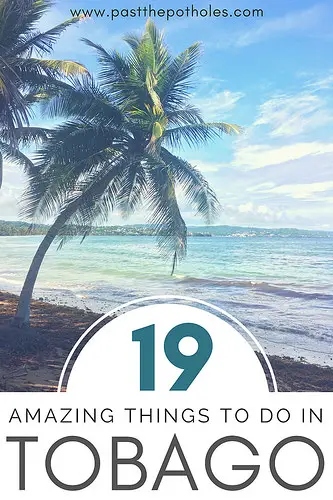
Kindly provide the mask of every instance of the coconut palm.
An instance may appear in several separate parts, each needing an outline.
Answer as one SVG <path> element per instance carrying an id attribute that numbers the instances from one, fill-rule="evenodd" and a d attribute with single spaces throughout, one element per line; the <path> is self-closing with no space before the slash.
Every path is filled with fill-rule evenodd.
<path id="1" fill-rule="evenodd" d="M 29 128 L 32 105 L 46 92 L 57 91 L 61 88 L 65 88 L 66 84 L 61 80 L 66 77 L 86 72 L 85 67 L 76 62 L 50 59 L 40 59 L 45 54 L 50 53 L 55 42 L 68 26 L 77 22 L 79 18 L 74 18 L 64 22 L 44 32 L 40 32 L 36 27 L 41 18 L 48 10 L 52 4 L 51 0 L 0 0 L 0 188 L 2 181 L 2 170 L 3 158 L 7 158 L 23 165 L 26 170 L 32 169 L 32 162 L 18 149 L 21 143 L 25 144 L 32 141 L 46 138 L 46 131 L 37 127 Z"/>
<path id="2" fill-rule="evenodd" d="M 198 109 L 190 104 L 191 80 L 200 56 L 200 46 L 197 42 L 173 59 L 170 54 L 160 33 L 152 22 L 148 21 L 143 35 L 124 37 L 131 49 L 126 56 L 86 40 L 86 44 L 96 50 L 100 65 L 99 84 L 90 77 L 77 81 L 73 87 L 52 98 L 47 106 L 50 115 L 67 117 L 67 122 L 53 130 L 38 154 L 38 172 L 31 175 L 29 188 L 25 196 L 25 216 L 35 220 L 57 216 L 34 256 L 21 293 L 15 323 L 20 326 L 28 324 L 31 298 L 38 272 L 46 252 L 56 237 L 63 243 L 68 236 L 89 234 L 93 224 L 106 222 L 111 212 L 116 209 L 126 216 L 141 208 L 145 210 L 158 238 L 158 245 L 164 255 L 172 257 L 172 271 L 186 253 L 187 235 L 186 225 L 182 217 L 177 198 L 179 187 L 183 192 L 186 200 L 208 224 L 217 216 L 220 207 L 218 199 L 206 180 L 196 167 L 176 155 L 174 150 L 185 144 L 192 146 L 204 145 L 224 134 L 240 133 L 239 127 L 222 122 L 205 123 Z"/>

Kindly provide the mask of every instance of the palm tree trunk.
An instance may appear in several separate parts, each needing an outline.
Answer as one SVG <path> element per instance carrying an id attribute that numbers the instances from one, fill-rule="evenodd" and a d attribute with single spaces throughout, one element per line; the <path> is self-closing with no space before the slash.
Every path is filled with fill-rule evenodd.
<path id="1" fill-rule="evenodd" d="M 85 203 L 88 199 L 97 198 L 103 192 L 105 188 L 111 181 L 115 174 L 113 169 L 111 169 L 95 183 L 92 184 L 84 193 L 69 204 L 65 210 L 64 209 L 50 228 L 39 246 L 31 264 L 22 289 L 19 300 L 15 317 L 13 319 L 13 325 L 20 328 L 29 327 L 30 321 L 30 308 L 33 291 L 38 274 L 40 268 L 46 253 L 55 238 L 71 216 L 73 215 L 80 205 Z M 122 169 L 122 163 L 118 167 L 118 172 Z"/>
<path id="2" fill-rule="evenodd" d="M 31 263 L 29 270 L 25 279 L 23 287 L 20 296 L 15 316 L 13 319 L 13 325 L 22 328 L 29 327 L 30 323 L 30 308 L 33 291 L 38 274 L 46 253 L 53 241 L 65 224 L 68 219 L 75 211 L 77 207 L 77 203 L 74 202 L 70 205 L 60 214 L 54 223 L 50 228 L 40 244 Z"/>
<path id="3" fill-rule="evenodd" d="M 2 186 L 3 176 L 3 157 L 1 153 L 0 154 L 0 190 Z"/>

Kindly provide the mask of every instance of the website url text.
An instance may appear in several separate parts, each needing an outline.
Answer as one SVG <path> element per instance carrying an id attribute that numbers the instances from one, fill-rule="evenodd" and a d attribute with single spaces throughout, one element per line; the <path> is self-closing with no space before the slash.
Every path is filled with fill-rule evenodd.
<path id="1" fill-rule="evenodd" d="M 70 13 L 72 17 L 92 18 L 107 18 L 112 21 L 118 18 L 133 18 L 137 17 L 152 18 L 163 18 L 168 21 L 174 18 L 229 18 L 236 17 L 234 18 L 264 17 L 264 9 L 240 9 L 238 8 L 233 10 L 217 8 L 210 4 L 205 8 L 197 8 L 193 5 L 178 9 L 160 8 L 153 8 L 150 4 L 147 6 L 139 6 L 135 8 L 111 9 L 70 9 Z"/>

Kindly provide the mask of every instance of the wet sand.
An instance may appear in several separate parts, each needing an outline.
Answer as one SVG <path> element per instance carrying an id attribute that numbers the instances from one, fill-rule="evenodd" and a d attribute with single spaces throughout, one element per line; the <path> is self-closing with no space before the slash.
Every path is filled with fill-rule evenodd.
<path id="1" fill-rule="evenodd" d="M 27 330 L 22 330 L 12 327 L 10 322 L 15 312 L 17 301 L 17 296 L 7 293 L 0 292 L 0 391 L 41 391 L 52 392 L 56 391 L 60 373 L 66 358 L 74 344 L 81 335 L 100 315 L 89 311 L 67 306 L 50 304 L 43 301 L 33 301 L 31 313 L 31 328 Z M 269 356 L 278 384 L 279 391 L 316 392 L 333 391 L 333 369 L 293 360 L 287 357 Z"/>

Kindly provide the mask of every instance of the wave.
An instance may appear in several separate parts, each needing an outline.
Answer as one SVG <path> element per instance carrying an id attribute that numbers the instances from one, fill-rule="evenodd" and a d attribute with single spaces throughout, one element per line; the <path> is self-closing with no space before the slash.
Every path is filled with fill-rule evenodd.
<path id="1" fill-rule="evenodd" d="M 286 287 L 286 285 L 271 284 L 266 282 L 261 282 L 249 280 L 239 280 L 215 279 L 187 277 L 179 280 L 179 284 L 192 286 L 192 285 L 212 287 L 237 287 L 249 289 L 263 293 L 276 295 L 288 298 L 298 298 L 306 300 L 316 300 L 333 301 L 333 294 L 317 292 L 307 292 Z"/>
<path id="2" fill-rule="evenodd" d="M 0 276 L 0 282 L 5 285 L 8 284 L 18 285 L 22 285 L 22 280 L 16 279 L 4 278 L 6 277 Z"/>

